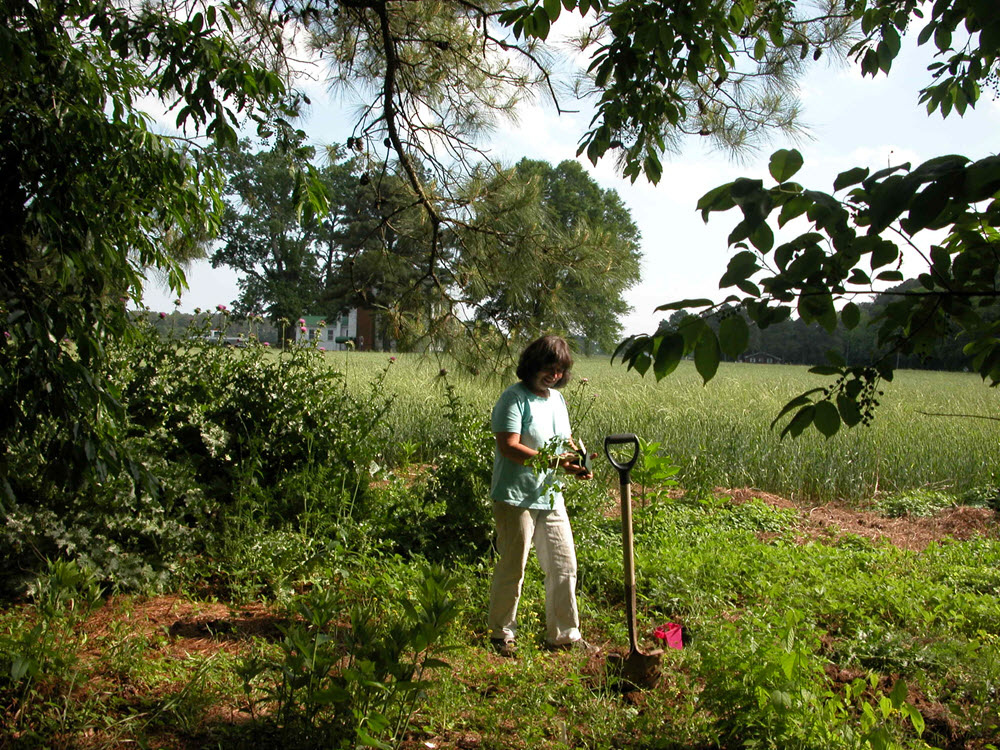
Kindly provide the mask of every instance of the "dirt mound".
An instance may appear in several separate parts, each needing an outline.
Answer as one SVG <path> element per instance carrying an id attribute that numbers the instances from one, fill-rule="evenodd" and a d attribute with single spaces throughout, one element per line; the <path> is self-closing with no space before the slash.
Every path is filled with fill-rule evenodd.
<path id="1" fill-rule="evenodd" d="M 830 503 L 809 508 L 801 508 L 788 499 L 747 488 L 719 489 L 718 493 L 731 496 L 734 502 L 741 503 L 757 498 L 776 508 L 796 510 L 800 516 L 800 533 L 803 541 L 836 541 L 848 535 L 860 536 L 876 542 L 887 543 L 902 549 L 921 551 L 932 543 L 950 539 L 965 541 L 977 536 L 1000 536 L 1000 514 L 990 509 L 959 506 L 948 508 L 928 517 L 905 516 L 897 518 L 890 518 L 871 511 L 860 510 L 838 503 Z"/>

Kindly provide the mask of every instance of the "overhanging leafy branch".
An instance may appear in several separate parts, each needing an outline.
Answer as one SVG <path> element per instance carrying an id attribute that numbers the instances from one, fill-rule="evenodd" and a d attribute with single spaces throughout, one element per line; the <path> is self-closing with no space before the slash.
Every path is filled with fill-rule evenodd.
<path id="1" fill-rule="evenodd" d="M 837 377 L 833 386 L 811 390 L 788 403 L 778 418 L 795 412 L 781 434 L 798 435 L 811 424 L 828 437 L 844 425 L 870 421 L 879 394 L 878 381 L 893 378 L 892 354 L 924 353 L 943 336 L 955 330 L 969 339 L 965 349 L 971 368 L 992 385 L 1000 384 L 1000 324 L 993 308 L 1000 276 L 1000 156 L 973 161 L 963 156 L 941 156 L 912 169 L 906 164 L 871 173 L 866 169 L 852 169 L 837 176 L 833 192 L 847 191 L 843 199 L 790 182 L 803 164 L 797 150 L 780 150 L 771 157 L 770 174 L 776 184 L 767 188 L 761 180 L 739 179 L 708 192 L 697 204 L 703 216 L 738 209 L 743 216 L 728 238 L 737 250 L 719 284 L 723 288 L 736 288 L 743 295 L 729 295 L 724 304 L 736 303 L 761 329 L 797 314 L 805 323 L 815 323 L 832 332 L 839 322 L 851 330 L 862 320 L 854 297 L 875 294 L 875 283 L 903 281 L 901 271 L 885 267 L 902 262 L 902 252 L 889 231 L 915 245 L 927 233 L 946 233 L 941 241 L 928 240 L 927 269 L 916 278 L 921 288 L 889 293 L 896 297 L 870 324 L 878 326 L 878 341 L 886 353 L 874 363 L 852 367 L 834 355 L 829 366 L 813 368 L 815 374 Z M 651 368 L 658 380 L 673 371 L 681 358 L 691 354 L 705 382 L 714 376 L 722 353 L 735 357 L 747 349 L 746 323 L 739 315 L 722 320 L 717 334 L 701 316 L 686 321 L 681 330 L 634 337 L 622 343 L 615 355 L 643 373 Z M 807 221 L 808 230 L 776 246 L 772 220 L 780 231 Z M 657 309 L 716 308 L 710 300 L 683 300 Z"/>

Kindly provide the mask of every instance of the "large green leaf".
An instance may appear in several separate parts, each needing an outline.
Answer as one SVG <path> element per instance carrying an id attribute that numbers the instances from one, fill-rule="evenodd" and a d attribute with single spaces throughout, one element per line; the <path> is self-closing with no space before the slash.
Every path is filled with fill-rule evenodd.
<path id="1" fill-rule="evenodd" d="M 732 208 L 736 205 L 731 194 L 732 183 L 728 183 L 717 187 L 702 196 L 697 203 L 697 209 L 701 211 L 703 220 L 707 222 L 709 217 L 709 213 L 716 211 L 724 211 Z"/>
<path id="2" fill-rule="evenodd" d="M 831 332 L 836 328 L 837 316 L 833 303 L 833 299 L 829 291 L 804 291 L 799 298 L 798 309 L 800 316 L 806 322 L 817 322 L 825 329 Z"/>
<path id="3" fill-rule="evenodd" d="M 718 339 L 710 327 L 705 326 L 694 348 L 694 357 L 696 370 L 702 377 L 705 384 L 715 376 L 720 362 L 720 348 Z"/>
<path id="4" fill-rule="evenodd" d="M 769 252 L 773 245 L 774 239 L 774 235 L 769 225 L 765 222 L 760 224 L 750 232 L 749 238 L 754 247 L 763 253 Z"/>
<path id="5" fill-rule="evenodd" d="M 808 373 L 813 374 L 826 376 L 841 375 L 842 373 L 842 368 L 832 365 L 817 365 L 809 368 Z"/>
<path id="6" fill-rule="evenodd" d="M 868 176 L 869 172 L 868 168 L 857 167 L 840 173 L 834 181 L 834 190 L 837 191 L 861 182 Z"/>
<path id="7" fill-rule="evenodd" d="M 861 422 L 862 416 L 858 403 L 853 399 L 842 393 L 837 395 L 837 406 L 842 422 L 851 428 Z"/>
<path id="8" fill-rule="evenodd" d="M 790 400 L 782 409 L 772 422 L 770 426 L 772 430 L 784 416 L 791 411 L 798 408 L 811 403 L 810 396 L 815 393 L 819 393 L 823 392 L 824 388 L 814 388 Z"/>
<path id="9" fill-rule="evenodd" d="M 655 310 L 660 311 L 679 310 L 691 308 L 712 306 L 714 303 L 709 299 L 700 298 L 698 299 L 687 299 L 658 306 Z"/>
<path id="10" fill-rule="evenodd" d="M 658 345 L 653 366 L 654 374 L 658 381 L 674 371 L 684 355 L 684 337 L 678 333 L 670 333 L 663 337 Z"/>
<path id="11" fill-rule="evenodd" d="M 813 418 L 813 422 L 818 430 L 827 438 L 831 437 L 839 430 L 841 423 L 841 418 L 836 406 L 828 400 L 823 400 L 816 403 Z"/>
<path id="12" fill-rule="evenodd" d="M 794 438 L 799 436 L 813 421 L 816 408 L 814 404 L 808 404 L 800 409 L 789 422 L 781 433 L 782 438 L 786 435 L 790 435 Z"/>
<path id="13" fill-rule="evenodd" d="M 719 332 L 719 342 L 721 350 L 729 357 L 736 358 L 746 350 L 749 342 L 749 328 L 744 318 L 739 313 L 721 320 Z"/>
<path id="14" fill-rule="evenodd" d="M 918 187 L 918 182 L 900 175 L 891 175 L 871 190 L 869 211 L 870 223 L 868 231 L 870 235 L 879 235 L 886 229 L 905 211 L 909 208 L 911 199 Z"/>
<path id="15" fill-rule="evenodd" d="M 647 335 L 637 335 L 628 338 L 620 344 L 612 358 L 619 355 L 623 362 L 628 363 L 628 369 L 632 368 L 640 353 L 648 351 L 652 346 L 652 338 Z"/>
<path id="16" fill-rule="evenodd" d="M 857 327 L 860 322 L 861 315 L 859 306 L 853 302 L 849 302 L 841 309 L 841 319 L 844 325 L 848 330 L 852 330 Z"/>
<path id="17" fill-rule="evenodd" d="M 812 204 L 812 201 L 807 197 L 803 195 L 798 195 L 791 198 L 784 203 L 779 214 L 778 223 L 780 228 L 790 221 L 806 212 Z"/>
<path id="18" fill-rule="evenodd" d="M 803 164 L 803 158 L 800 152 L 795 149 L 782 149 L 772 154 L 769 165 L 769 171 L 772 177 L 779 183 L 786 182 L 800 170 Z"/>
<path id="19" fill-rule="evenodd" d="M 633 368 L 642 376 L 644 376 L 652 364 L 652 358 L 650 354 L 647 350 L 643 350 L 636 353 L 630 360 L 629 369 Z"/>
<path id="20" fill-rule="evenodd" d="M 876 245 L 872 252 L 871 263 L 871 267 L 873 271 L 878 268 L 889 264 L 896 261 L 899 255 L 899 250 L 897 246 L 889 241 L 883 240 Z"/>
<path id="21" fill-rule="evenodd" d="M 756 254 L 750 251 L 741 251 L 731 258 L 726 272 L 720 280 L 720 288 L 722 288 L 735 285 L 738 281 L 747 279 L 753 274 L 760 269 L 757 260 Z"/>
<path id="22" fill-rule="evenodd" d="M 953 186 L 935 183 L 928 186 L 921 192 L 914 196 L 905 219 L 901 223 L 903 230 L 912 235 L 925 228 L 934 226 L 951 199 L 953 194 Z"/>
<path id="23" fill-rule="evenodd" d="M 971 165 L 965 170 L 964 197 L 971 202 L 982 201 L 994 196 L 1000 189 L 1000 156 L 990 156 Z"/>

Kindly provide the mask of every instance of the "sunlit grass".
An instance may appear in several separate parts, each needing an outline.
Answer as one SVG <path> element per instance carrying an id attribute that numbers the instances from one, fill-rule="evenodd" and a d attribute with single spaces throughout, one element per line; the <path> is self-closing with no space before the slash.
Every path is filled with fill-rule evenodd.
<path id="1" fill-rule="evenodd" d="M 914 371 L 899 371 L 894 381 L 886 384 L 874 425 L 842 430 L 827 441 L 812 429 L 798 439 L 780 439 L 780 429 L 769 426 L 787 400 L 808 389 L 826 384 L 827 379 L 809 374 L 804 366 L 723 364 L 714 380 L 703 386 L 691 362 L 683 362 L 674 374 L 659 383 L 602 358 L 580 358 L 575 369 L 574 380 L 564 392 L 576 414 L 586 412 L 585 420 L 574 428 L 595 449 L 610 432 L 634 432 L 646 441 L 659 443 L 685 472 L 697 462 L 699 471 L 721 486 L 749 486 L 803 500 L 864 500 L 879 494 L 928 486 L 957 493 L 992 484 L 999 468 L 996 448 L 1000 439 L 1000 422 L 975 417 L 999 415 L 998 394 L 973 374 Z M 417 456 L 428 460 L 444 427 L 444 379 L 455 387 L 460 397 L 486 419 L 498 393 L 512 380 L 489 376 L 472 377 L 433 357 L 399 354 L 391 365 L 386 353 L 326 353 L 331 365 L 345 372 L 351 388 L 363 388 L 385 366 L 391 366 L 386 386 L 397 398 L 387 421 L 387 459 L 395 460 L 395 446 L 406 441 L 419 446 Z M 933 414 L 969 415 L 964 417 L 937 416 Z"/>

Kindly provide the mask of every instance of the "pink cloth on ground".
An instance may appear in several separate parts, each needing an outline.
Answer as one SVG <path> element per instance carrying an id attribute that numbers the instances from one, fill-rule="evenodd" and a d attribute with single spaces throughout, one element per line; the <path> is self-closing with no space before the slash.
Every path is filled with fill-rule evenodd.
<path id="1" fill-rule="evenodd" d="M 658 639 L 662 640 L 669 648 L 678 649 L 683 649 L 683 637 L 681 625 L 671 622 L 655 628 L 653 635 Z"/>

